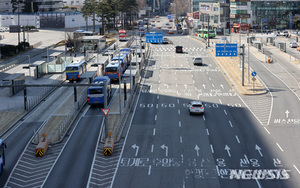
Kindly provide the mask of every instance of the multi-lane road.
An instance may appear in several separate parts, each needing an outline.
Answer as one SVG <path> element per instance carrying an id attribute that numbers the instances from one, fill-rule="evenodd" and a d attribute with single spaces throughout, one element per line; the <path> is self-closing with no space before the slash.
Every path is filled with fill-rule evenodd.
<path id="1" fill-rule="evenodd" d="M 300 182 L 299 150 L 297 146 L 299 142 L 300 122 L 299 80 L 300 71 L 298 67 L 275 56 L 273 64 L 262 64 L 254 55 L 250 56 L 251 67 L 258 75 L 268 89 L 268 93 L 261 95 L 246 96 L 237 94 L 224 77 L 223 72 L 212 58 L 203 44 L 189 36 L 181 35 L 168 35 L 165 30 L 163 34 L 169 38 L 170 44 L 151 44 L 151 50 L 139 89 L 133 110 L 129 117 L 120 142 L 116 144 L 113 156 L 109 158 L 104 158 L 101 151 L 103 144 L 97 145 L 102 124 L 103 116 L 98 108 L 91 108 L 87 107 L 81 112 L 64 141 L 57 146 L 52 147 L 48 156 L 52 162 L 36 172 L 29 174 L 25 171 L 36 166 L 30 166 L 30 161 L 22 161 L 23 168 L 19 169 L 17 178 L 8 177 L 11 170 L 3 173 L 1 179 L 1 185 L 6 185 L 12 187 L 33 186 L 50 187 L 213 187 L 259 187 L 297 188 Z M 192 100 L 200 100 L 204 103 L 205 111 L 204 115 L 189 115 L 186 105 Z M 201 56 L 204 62 L 203 66 L 193 66 L 192 59 L 197 56 Z M 175 45 L 183 46 L 184 53 L 175 53 Z M 20 129 L 16 134 L 26 133 L 26 141 L 31 137 L 28 131 Z M 40 126 L 39 121 L 35 120 L 30 127 L 23 125 L 31 131 L 32 126 Z M 15 152 L 19 155 L 25 144 L 18 146 Z M 162 18 L 160 22 L 156 22 L 157 26 L 167 27 Z M 99 149 L 95 155 L 95 147 Z M 18 157 L 14 157 L 15 164 Z M 9 168 L 14 168 L 12 163 Z M 220 39 L 216 37 L 214 41 Z"/>

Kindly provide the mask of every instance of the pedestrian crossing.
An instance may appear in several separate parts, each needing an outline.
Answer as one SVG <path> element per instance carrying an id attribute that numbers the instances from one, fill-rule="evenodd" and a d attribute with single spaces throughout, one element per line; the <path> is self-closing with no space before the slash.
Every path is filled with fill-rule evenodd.
<path id="1" fill-rule="evenodd" d="M 206 52 L 207 50 L 208 49 L 200 47 L 196 47 L 184 48 L 183 46 L 183 51 L 186 52 Z M 168 52 L 172 51 L 173 52 L 175 51 L 175 47 L 159 47 L 157 48 L 152 48 L 152 51 L 159 52 Z"/>

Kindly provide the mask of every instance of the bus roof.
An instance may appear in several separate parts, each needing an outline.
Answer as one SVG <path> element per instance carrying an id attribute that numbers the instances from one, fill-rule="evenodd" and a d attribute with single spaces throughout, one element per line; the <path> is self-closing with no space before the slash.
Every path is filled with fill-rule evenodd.
<path id="1" fill-rule="evenodd" d="M 125 52 L 129 53 L 130 52 L 130 48 L 123 48 L 119 50 L 121 51 L 119 52 Z"/>
<path id="2" fill-rule="evenodd" d="M 106 67 L 106 68 L 109 67 L 118 67 L 119 65 L 120 64 L 116 61 L 112 62 L 110 62 Z"/>
<path id="3" fill-rule="evenodd" d="M 69 64 L 67 67 L 76 67 L 81 65 L 85 63 L 85 60 L 80 60 L 80 61 Z"/>
<path id="4" fill-rule="evenodd" d="M 110 80 L 111 79 L 107 76 L 98 76 L 100 77 L 96 77 L 93 82 L 95 83 L 100 82 L 102 82 L 106 80 L 108 83 Z"/>

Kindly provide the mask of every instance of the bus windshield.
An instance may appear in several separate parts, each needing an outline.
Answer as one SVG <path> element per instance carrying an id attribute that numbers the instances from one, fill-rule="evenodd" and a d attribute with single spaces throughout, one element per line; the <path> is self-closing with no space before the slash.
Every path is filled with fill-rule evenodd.
<path id="1" fill-rule="evenodd" d="M 102 93 L 102 88 L 92 88 L 94 89 L 89 89 L 89 94 L 102 94 L 103 92 Z"/>
<path id="2" fill-rule="evenodd" d="M 117 67 L 107 67 L 106 70 L 106 72 L 116 72 L 117 71 Z"/>
<path id="3" fill-rule="evenodd" d="M 66 71 L 69 71 L 78 70 L 78 67 L 66 67 Z"/>

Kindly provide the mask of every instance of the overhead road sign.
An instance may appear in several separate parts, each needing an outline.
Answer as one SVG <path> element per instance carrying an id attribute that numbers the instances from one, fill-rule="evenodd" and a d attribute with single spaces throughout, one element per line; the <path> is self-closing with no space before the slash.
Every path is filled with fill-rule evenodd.
<path id="1" fill-rule="evenodd" d="M 146 33 L 146 43 L 163 43 L 163 33 Z"/>
<path id="2" fill-rule="evenodd" d="M 237 44 L 216 44 L 216 57 L 236 57 L 237 55 Z"/>

